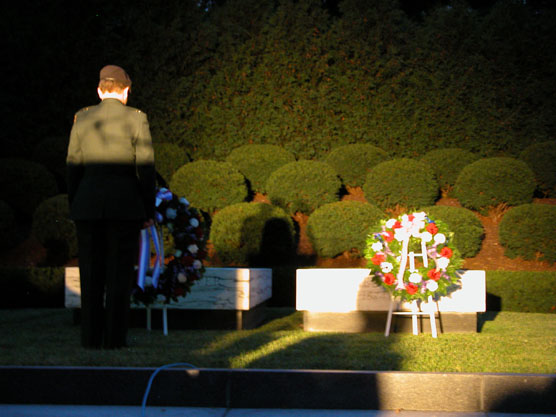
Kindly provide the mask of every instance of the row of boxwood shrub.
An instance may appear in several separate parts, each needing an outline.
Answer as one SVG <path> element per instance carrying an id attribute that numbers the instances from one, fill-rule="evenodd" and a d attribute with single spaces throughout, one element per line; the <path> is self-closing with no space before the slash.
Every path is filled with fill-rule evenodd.
<path id="1" fill-rule="evenodd" d="M 534 174 L 524 161 L 512 158 L 496 157 L 476 160 L 462 167 L 454 183 L 454 194 L 464 207 L 484 213 L 491 207 L 502 205 L 512 206 L 532 202 L 536 185 Z M 256 184 L 257 190 L 265 190 L 271 203 L 285 209 L 288 213 L 293 214 L 298 211 L 309 214 L 322 205 L 338 201 L 343 184 L 336 170 L 326 162 L 303 160 L 284 163 L 273 171 L 268 170 L 259 178 L 251 177 L 250 184 Z M 405 158 L 397 158 L 378 163 L 371 168 L 366 175 L 362 188 L 367 201 L 383 210 L 395 209 L 399 207 L 409 210 L 432 205 L 439 198 L 440 186 L 432 165 L 421 160 Z M 231 162 L 197 161 L 182 166 L 172 177 L 170 185 L 173 192 L 187 197 L 193 205 L 209 213 L 229 205 L 246 200 L 249 193 L 244 175 Z M 451 180 L 447 175 L 444 179 L 447 188 L 451 186 Z M 265 186 L 260 185 L 268 173 Z"/>
<path id="2" fill-rule="evenodd" d="M 456 172 L 460 172 L 454 183 L 455 193 L 465 207 L 481 211 L 498 204 L 515 205 L 531 202 L 535 185 L 534 175 L 523 161 L 510 158 L 492 158 L 473 160 L 473 155 L 457 149 L 446 149 L 431 152 L 420 160 L 406 159 L 388 159 L 382 151 L 370 145 L 348 145 L 340 148 L 340 155 L 349 155 L 357 161 L 368 162 L 351 164 L 361 170 L 366 164 L 375 166 L 357 174 L 366 178 L 363 188 L 368 201 L 383 210 L 391 209 L 397 206 L 413 209 L 433 204 L 437 197 L 440 186 L 437 179 L 440 175 L 432 168 L 449 161 L 444 167 L 444 187 L 450 187 Z M 236 154 L 230 155 L 230 162 L 200 161 L 185 164 L 172 175 L 170 187 L 176 193 L 187 197 L 193 205 L 211 213 L 222 208 L 249 199 L 245 176 L 249 174 L 253 179 L 248 182 L 257 185 L 258 190 L 267 192 L 270 201 L 290 214 L 300 211 L 310 214 L 322 205 L 338 201 L 342 184 L 331 162 L 307 161 L 293 161 L 293 156 L 274 145 L 247 145 L 238 149 Z M 5 196 L 20 203 L 13 204 L 23 210 L 41 204 L 26 197 L 26 187 L 11 186 Z M 34 172 L 29 182 L 34 183 L 33 175 L 40 174 L 40 166 L 25 166 L 25 161 L 8 160 L 2 167 L 8 166 L 17 171 L 17 167 L 24 166 L 26 171 Z M 259 179 L 253 177 L 257 169 L 256 161 L 270 154 L 275 155 L 263 164 L 267 169 Z M 34 222 L 39 224 L 33 230 L 39 235 L 48 236 L 42 240 L 60 241 L 64 239 L 50 239 L 51 232 L 39 230 L 48 226 L 48 222 Z M 339 167 L 346 165 L 346 161 L 331 151 L 329 158 Z M 0 229 L 7 237 L 4 242 L 13 241 L 8 234 L 13 234 L 8 225 Z M 245 159 L 249 161 L 243 169 L 243 173 L 234 165 Z M 169 154 L 177 153 L 179 146 L 174 149 L 167 149 Z M 176 159 L 176 165 L 184 160 L 183 154 Z M 51 191 L 40 198 L 44 200 L 56 187 L 51 187 Z M 450 167 L 456 166 L 459 160 L 460 168 L 450 171 Z M 48 176 L 40 179 L 48 183 Z M 248 158 L 253 150 L 255 157 Z M 261 185 L 266 177 L 265 187 Z M 278 161 L 273 167 L 272 160 Z"/>
<path id="3" fill-rule="evenodd" d="M 350 252 L 355 255 L 362 256 L 366 239 L 371 226 L 388 216 L 382 210 L 368 203 L 353 201 L 342 201 L 324 205 L 309 216 L 307 227 L 307 234 L 317 255 L 321 257 L 334 257 L 345 252 Z M 431 206 L 422 208 L 432 219 L 444 221 L 455 234 L 454 243 L 464 258 L 473 257 L 479 252 L 484 232 L 481 222 L 470 210 L 464 208 L 448 206 Z"/>
<path id="4" fill-rule="evenodd" d="M 486 271 L 487 309 L 493 311 L 506 311 L 540 313 L 556 313 L 556 271 Z M 64 268 L 8 268 L 2 267 L 0 271 L 0 285 L 4 288 L 10 288 L 10 295 L 0 298 L 0 308 L 55 307 L 64 307 Z M 273 281 L 273 297 L 270 305 L 279 306 L 295 306 L 295 269 L 288 266 L 280 266 L 273 269 L 276 276 L 276 286 Z"/>

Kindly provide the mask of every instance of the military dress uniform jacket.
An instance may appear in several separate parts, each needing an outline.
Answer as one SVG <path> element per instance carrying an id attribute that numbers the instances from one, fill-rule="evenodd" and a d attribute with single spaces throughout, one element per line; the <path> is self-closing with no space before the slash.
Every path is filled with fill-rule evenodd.
<path id="1" fill-rule="evenodd" d="M 67 173 L 68 197 L 70 205 L 70 217 L 74 220 L 88 220 L 101 219 L 144 220 L 154 217 L 155 182 L 154 155 L 150 130 L 146 114 L 136 109 L 125 105 L 115 98 L 104 99 L 100 104 L 83 109 L 76 113 L 74 123 L 71 131 L 67 157 Z"/>

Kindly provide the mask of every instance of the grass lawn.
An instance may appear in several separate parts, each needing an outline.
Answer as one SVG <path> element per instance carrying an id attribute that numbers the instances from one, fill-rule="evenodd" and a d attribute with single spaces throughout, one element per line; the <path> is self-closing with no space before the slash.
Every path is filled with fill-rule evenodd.
<path id="1" fill-rule="evenodd" d="M 116 351 L 94 351 L 82 349 L 79 343 L 79 327 L 72 324 L 72 313 L 64 309 L 1 310 L 0 315 L 0 365 L 116 366 L 131 367 L 155 367 L 170 363 L 185 362 L 204 368 L 253 368 L 422 371 L 433 372 L 499 372 L 522 373 L 556 373 L 556 314 L 489 312 L 481 315 L 481 332 L 473 334 L 441 334 L 437 340 L 428 335 L 393 334 L 387 339 L 380 333 L 351 334 L 306 332 L 301 329 L 302 314 L 291 309 L 270 308 L 267 323 L 254 330 L 237 331 L 211 330 L 172 330 L 170 322 L 169 336 L 164 336 L 160 330 L 147 331 L 141 328 L 131 328 L 129 336 L 131 347 Z"/>

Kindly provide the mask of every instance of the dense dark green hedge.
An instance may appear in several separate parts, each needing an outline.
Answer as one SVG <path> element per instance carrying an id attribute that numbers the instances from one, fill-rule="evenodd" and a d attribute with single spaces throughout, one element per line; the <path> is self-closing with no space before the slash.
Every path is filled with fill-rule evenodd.
<path id="1" fill-rule="evenodd" d="M 226 206 L 244 201 L 247 198 L 248 194 L 244 176 L 234 167 L 229 162 L 221 162 L 209 160 L 202 160 L 189 163 L 179 168 L 172 177 L 170 183 L 170 188 L 173 193 L 188 200 L 192 206 L 207 212 L 211 213 Z"/>
<path id="2" fill-rule="evenodd" d="M 317 255 L 321 257 L 334 257 L 347 251 L 354 255 L 362 257 L 369 228 L 387 216 L 384 212 L 371 204 L 357 201 L 340 201 L 321 206 L 310 215 L 307 224 L 307 234 Z"/>
<path id="3" fill-rule="evenodd" d="M 41 307 L 64 307 L 64 285 L 65 269 L 61 267 L 28 268 L 24 267 L 2 267 L 0 270 L 0 288 L 10 289 L 0 297 L 0 308 Z"/>
<path id="4" fill-rule="evenodd" d="M 43 201 L 36 209 L 33 216 L 32 233 L 49 252 L 49 259 L 58 261 L 56 263 L 63 264 L 69 259 L 77 256 L 78 248 L 76 231 L 74 222 L 69 219 L 69 206 L 67 194 L 61 194 Z M 53 257 L 51 252 L 56 252 Z"/>
<path id="5" fill-rule="evenodd" d="M 556 206 L 543 204 L 524 204 L 510 209 L 505 213 L 499 225 L 499 237 L 500 243 L 505 249 L 505 255 L 511 258 L 519 256 L 528 260 L 532 260 L 540 256 L 540 260 L 556 263 L 556 246 L 555 242 L 556 232 Z"/>
<path id="6" fill-rule="evenodd" d="M 341 182 L 336 173 L 331 166 L 323 162 L 303 160 L 294 162 L 288 163 L 272 173 L 267 182 L 266 187 L 268 196 L 272 204 L 276 205 L 285 209 L 289 214 L 293 214 L 298 211 L 307 214 L 309 214 L 322 205 L 338 200 L 341 186 Z"/>
<path id="7" fill-rule="evenodd" d="M 35 162 L 21 159 L 0 159 L 0 190 L 2 190 L 2 197 L 14 210 L 17 216 L 20 214 L 30 217 L 38 205 L 47 198 L 58 194 L 58 187 L 54 175 L 44 166 Z"/>
<path id="8" fill-rule="evenodd" d="M 501 204 L 512 206 L 531 202 L 536 185 L 533 173 L 526 163 L 517 159 L 505 157 L 495 157 L 478 160 L 464 167 L 459 175 L 454 188 L 454 194 L 462 205 L 467 208 L 485 213 L 489 207 L 495 207 Z"/>
<path id="9" fill-rule="evenodd" d="M 484 230 L 481 222 L 477 216 L 471 211 L 465 208 L 449 206 L 430 206 L 422 209 L 433 219 L 437 219 L 442 221 L 448 225 L 450 229 L 454 234 L 454 243 L 463 258 L 467 258 L 475 256 L 481 249 L 482 240 L 484 236 Z"/>
<path id="10" fill-rule="evenodd" d="M 438 196 L 439 188 L 432 169 L 422 162 L 407 158 L 399 158 L 384 162 L 375 166 L 368 174 L 363 189 L 366 198 L 371 204 L 375 204 L 382 209 L 392 209 L 397 206 L 412 209 L 433 204 Z"/>
<path id="11" fill-rule="evenodd" d="M 280 208 L 264 203 L 250 203 L 244 202 L 225 207 L 214 215 L 211 226 L 209 239 L 213 246 L 217 260 L 226 264 L 234 265 L 265 266 L 286 263 L 294 252 L 294 230 L 292 218 Z"/>
<path id="12" fill-rule="evenodd" d="M 153 145 L 155 157 L 155 166 L 157 173 L 161 175 L 165 182 L 168 184 L 172 176 L 178 169 L 187 163 L 189 159 L 184 149 L 177 145 L 172 143 L 154 143 Z"/>
<path id="13" fill-rule="evenodd" d="M 245 177 L 249 182 L 252 191 L 262 193 L 266 193 L 266 183 L 271 174 L 276 170 L 286 164 L 295 161 L 295 156 L 290 152 L 276 145 L 249 144 L 234 149 L 226 159 L 229 162 L 237 168 Z"/>
<path id="14" fill-rule="evenodd" d="M 467 165 L 479 159 L 479 156 L 469 151 L 458 148 L 448 148 L 446 149 L 438 149 L 430 151 L 421 157 L 420 160 L 428 164 L 435 174 L 437 180 L 442 191 L 448 193 L 453 187 L 461 170 Z"/>
<path id="15" fill-rule="evenodd" d="M 533 172 L 535 176 L 539 190 L 548 197 L 556 197 L 556 141 L 550 141 L 548 142 L 536 143 L 529 146 L 520 153 L 519 158 L 526 162 Z"/>
<path id="16" fill-rule="evenodd" d="M 491 305 L 499 302 L 499 311 L 508 311 L 542 313 L 556 313 L 556 272 L 552 271 L 486 271 L 486 278 L 487 301 L 491 301 Z M 498 309 L 491 306 L 486 306 L 490 310 Z"/>
<path id="17" fill-rule="evenodd" d="M 344 185 L 355 187 L 356 186 L 361 186 L 365 183 L 366 177 L 370 170 L 377 164 L 391 158 L 384 150 L 372 145 L 363 144 L 351 144 L 337 147 L 331 150 L 326 156 L 324 161 L 332 166 L 341 178 Z"/>

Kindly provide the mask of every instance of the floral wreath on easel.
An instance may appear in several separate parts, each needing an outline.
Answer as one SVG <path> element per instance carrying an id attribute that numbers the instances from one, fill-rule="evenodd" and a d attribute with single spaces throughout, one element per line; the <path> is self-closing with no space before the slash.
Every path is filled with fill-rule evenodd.
<path id="1" fill-rule="evenodd" d="M 156 302 L 167 304 L 173 301 L 178 301 L 178 297 L 183 297 L 190 292 L 193 284 L 202 277 L 205 270 L 202 260 L 206 257 L 207 253 L 205 249 L 207 236 L 204 218 L 198 210 L 190 206 L 188 201 L 184 197 L 180 198 L 166 188 L 159 188 L 156 193 L 155 212 L 155 221 L 160 228 L 154 225 L 141 231 L 141 237 L 137 284 L 133 290 L 132 295 L 133 302 L 143 304 L 147 306 Z M 175 249 L 172 255 L 165 257 L 164 253 L 162 228 L 172 234 Z M 151 265 L 151 244 L 154 248 L 155 254 L 154 265 Z"/>
<path id="2" fill-rule="evenodd" d="M 453 243 L 454 234 L 449 229 L 447 225 L 441 221 L 433 220 L 424 212 L 415 212 L 386 220 L 382 220 L 376 225 L 371 228 L 371 232 L 366 239 L 365 257 L 368 261 L 368 266 L 373 282 L 386 289 L 394 298 L 398 298 L 404 301 L 427 301 L 430 297 L 436 301 L 458 287 L 460 278 L 457 270 L 462 266 L 462 260 L 458 250 Z"/>

